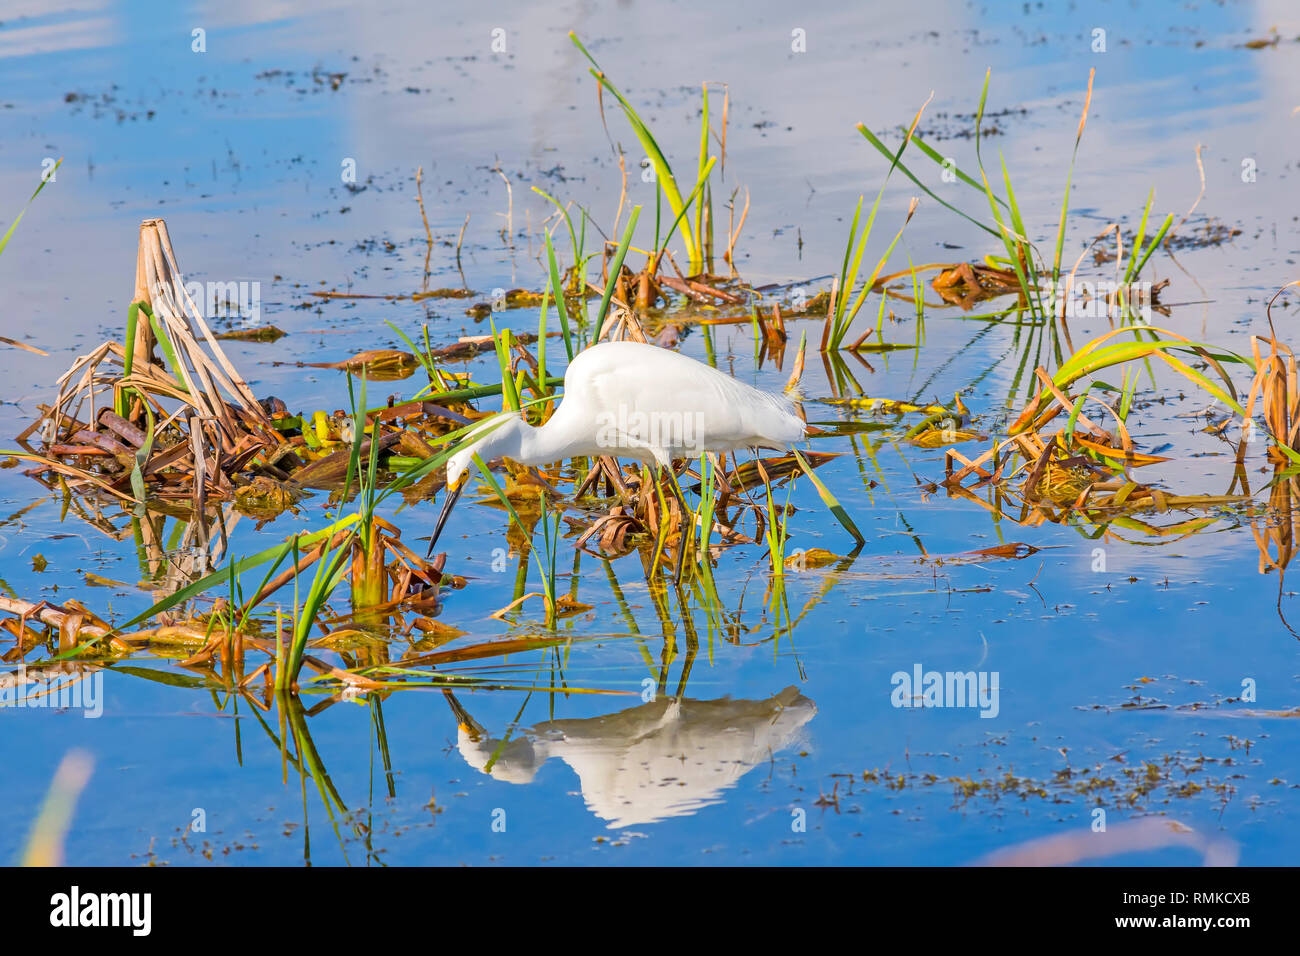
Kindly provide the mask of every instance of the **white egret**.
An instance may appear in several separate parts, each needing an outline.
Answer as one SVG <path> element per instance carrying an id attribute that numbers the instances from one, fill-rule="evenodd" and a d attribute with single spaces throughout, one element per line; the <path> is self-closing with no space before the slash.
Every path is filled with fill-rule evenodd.
<path id="1" fill-rule="evenodd" d="M 465 436 L 466 446 L 449 457 L 446 472 L 446 497 L 429 546 L 430 554 L 465 483 L 468 467 L 476 454 L 486 462 L 501 456 L 533 467 L 579 456 L 620 456 L 667 468 L 673 459 L 752 448 L 784 449 L 806 437 L 808 428 L 788 399 L 756 389 L 692 358 L 652 345 L 620 341 L 596 344 L 579 353 L 565 371 L 563 400 L 547 423 L 533 427 L 517 414 L 484 422 L 482 437 Z"/>

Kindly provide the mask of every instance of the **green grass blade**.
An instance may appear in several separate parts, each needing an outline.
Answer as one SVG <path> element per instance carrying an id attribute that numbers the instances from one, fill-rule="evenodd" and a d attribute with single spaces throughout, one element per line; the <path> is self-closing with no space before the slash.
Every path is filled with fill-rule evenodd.
<path id="1" fill-rule="evenodd" d="M 945 200 L 924 184 L 919 179 L 906 164 L 898 161 L 897 168 L 928 196 L 950 210 L 991 235 L 997 237 L 997 231 L 985 223 L 981 222 L 959 208 Z M 873 146 L 887 158 L 894 156 L 885 144 L 863 124 L 858 124 L 858 130 Z M 947 164 L 947 160 L 921 141 L 919 136 L 914 136 L 913 142 L 926 153 L 942 165 Z M 949 166 L 959 178 L 978 189 L 982 189 L 976 182 L 954 165 Z"/>
<path id="2" fill-rule="evenodd" d="M 572 362 L 574 351 L 567 308 L 557 260 L 549 233 L 544 233 L 551 294 L 554 297 L 568 359 Z"/>
<path id="3" fill-rule="evenodd" d="M 42 175 L 41 181 L 29 199 L 25 207 L 18 215 L 0 240 L 0 254 L 4 251 L 19 223 L 25 214 L 27 206 L 31 204 L 51 179 L 61 164 L 61 157 L 47 173 Z"/>
<path id="4" fill-rule="evenodd" d="M 625 257 L 631 244 L 633 235 L 641 210 L 641 206 L 633 206 L 629 222 L 611 263 L 609 275 L 595 322 L 596 333 L 598 336 L 604 322 L 615 287 L 622 268 Z"/>
<path id="5" fill-rule="evenodd" d="M 817 490 L 824 503 L 841 524 L 851 535 L 859 545 L 864 544 L 865 539 L 843 507 L 822 481 L 815 474 L 812 468 L 799 450 L 795 449 L 793 452 L 803 471 L 809 478 Z"/>

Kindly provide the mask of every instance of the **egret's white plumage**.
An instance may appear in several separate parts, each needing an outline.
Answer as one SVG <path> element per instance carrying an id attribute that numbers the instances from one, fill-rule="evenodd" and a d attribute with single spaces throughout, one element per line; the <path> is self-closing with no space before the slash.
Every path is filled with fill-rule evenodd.
<path id="1" fill-rule="evenodd" d="M 576 456 L 613 455 L 666 466 L 674 459 L 749 448 L 784 448 L 806 437 L 806 426 L 788 399 L 756 389 L 691 358 L 653 345 L 631 342 L 606 342 L 588 348 L 576 356 L 566 371 L 563 400 L 549 421 L 537 428 L 514 416 L 485 423 L 486 435 L 450 457 L 447 468 L 447 486 L 457 487 L 475 453 L 487 460 L 503 456 L 527 465 L 540 465 Z"/>
<path id="2" fill-rule="evenodd" d="M 788 399 L 756 389 L 687 356 L 648 344 L 621 341 L 596 344 L 580 352 L 566 369 L 564 395 L 558 409 L 544 425 L 533 426 L 514 413 L 489 418 L 462 440 L 465 445 L 447 460 L 447 495 L 429 545 L 430 554 L 463 485 L 469 464 L 477 454 L 486 462 L 502 456 L 533 467 L 573 457 L 611 455 L 668 467 L 674 458 L 697 457 L 705 452 L 724 453 L 747 448 L 786 448 L 807 436 L 807 426 Z"/>

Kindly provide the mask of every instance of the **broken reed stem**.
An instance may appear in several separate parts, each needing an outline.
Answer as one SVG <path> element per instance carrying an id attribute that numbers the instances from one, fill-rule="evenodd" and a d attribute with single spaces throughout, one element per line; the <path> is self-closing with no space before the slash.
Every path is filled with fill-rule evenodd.
<path id="1" fill-rule="evenodd" d="M 467 227 L 470 221 L 470 215 L 468 212 L 459 233 L 455 253 L 457 266 L 462 275 L 462 280 L 464 280 L 461 258 L 461 252 L 464 238 Z"/>
<path id="2" fill-rule="evenodd" d="M 424 262 L 424 281 L 427 288 L 427 281 L 430 274 L 430 263 L 433 246 L 433 239 L 422 194 L 422 166 L 418 166 L 416 176 L 417 200 L 426 234 L 426 254 Z"/>

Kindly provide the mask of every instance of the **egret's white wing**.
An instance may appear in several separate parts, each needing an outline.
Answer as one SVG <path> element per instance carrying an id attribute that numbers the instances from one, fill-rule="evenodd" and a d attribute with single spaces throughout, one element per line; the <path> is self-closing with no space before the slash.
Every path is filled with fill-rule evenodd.
<path id="1" fill-rule="evenodd" d="M 625 447 L 661 448 L 674 457 L 709 450 L 720 451 L 750 447 L 785 447 L 804 438 L 805 427 L 789 400 L 752 387 L 693 359 L 659 347 L 631 342 L 597 344 L 577 356 L 566 374 L 562 411 L 589 419 L 596 428 L 614 429 Z"/>

